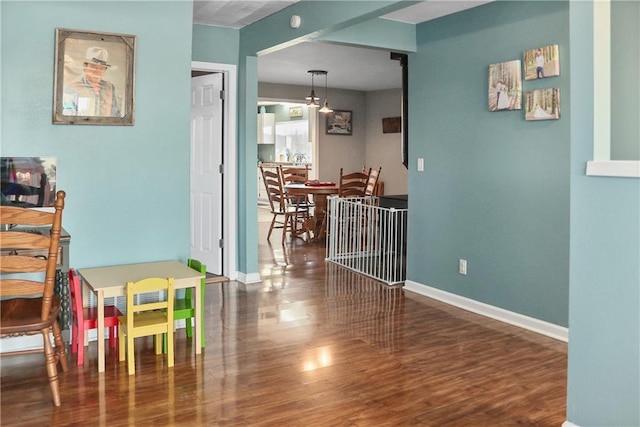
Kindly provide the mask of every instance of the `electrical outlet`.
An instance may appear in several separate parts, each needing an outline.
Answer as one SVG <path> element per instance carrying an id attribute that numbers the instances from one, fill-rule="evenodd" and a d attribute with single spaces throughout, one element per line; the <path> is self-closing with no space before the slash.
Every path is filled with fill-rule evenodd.
<path id="1" fill-rule="evenodd" d="M 467 260 L 461 259 L 459 259 L 459 274 L 466 275 L 467 275 Z"/>
<path id="2" fill-rule="evenodd" d="M 421 171 L 420 172 L 424 171 L 424 158 L 418 158 L 417 161 L 417 171 Z"/>

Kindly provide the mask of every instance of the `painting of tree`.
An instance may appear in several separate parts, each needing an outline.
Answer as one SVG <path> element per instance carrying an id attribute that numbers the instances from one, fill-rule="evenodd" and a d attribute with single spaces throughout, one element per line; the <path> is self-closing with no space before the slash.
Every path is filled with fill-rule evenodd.
<path id="1" fill-rule="evenodd" d="M 489 65 L 489 72 L 488 103 L 489 111 L 512 110 L 518 110 L 522 109 L 522 92 L 521 63 L 520 59 L 511 61 L 493 64 Z"/>
<path id="2" fill-rule="evenodd" d="M 525 116 L 526 120 L 555 120 L 560 118 L 560 92 L 558 88 L 548 88 L 539 90 L 529 91 L 526 94 L 525 105 Z"/>
<path id="3" fill-rule="evenodd" d="M 524 51 L 525 80 L 531 80 L 550 77 L 558 76 L 560 75 L 559 52 L 558 45 L 550 45 L 546 46 Z"/>

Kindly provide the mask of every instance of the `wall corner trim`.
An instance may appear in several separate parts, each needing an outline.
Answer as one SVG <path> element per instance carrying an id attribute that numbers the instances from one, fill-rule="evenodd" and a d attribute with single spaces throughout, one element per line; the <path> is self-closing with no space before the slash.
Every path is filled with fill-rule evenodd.
<path id="1" fill-rule="evenodd" d="M 568 328 L 560 326 L 487 304 L 415 282 L 408 280 L 404 284 L 404 289 L 481 315 L 535 332 L 561 341 L 568 342 Z M 571 425 L 567 425 L 566 427 L 571 427 Z"/>

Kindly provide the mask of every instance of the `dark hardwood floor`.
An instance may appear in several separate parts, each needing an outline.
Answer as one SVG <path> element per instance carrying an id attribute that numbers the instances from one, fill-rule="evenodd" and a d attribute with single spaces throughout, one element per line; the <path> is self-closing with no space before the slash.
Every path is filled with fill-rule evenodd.
<path id="1" fill-rule="evenodd" d="M 564 343 L 425 298 L 398 287 L 393 289 L 324 261 L 324 247 L 318 243 L 308 244 L 298 239 L 281 246 L 279 230 L 273 233 L 271 245 L 265 239 L 268 222 L 259 222 L 259 254 L 262 283 L 246 285 L 236 282 L 208 285 L 206 300 L 206 348 L 196 357 L 183 328 L 176 335 L 176 365 L 169 370 L 162 356 L 155 356 L 150 338 L 137 340 L 136 375 L 129 377 L 125 363 L 119 363 L 114 352 L 110 352 L 105 374 L 97 374 L 96 342 L 90 343 L 84 366 L 78 368 L 72 355 L 69 373 L 60 373 L 62 407 L 53 407 L 41 354 L 0 358 L 1 401 L 0 424 L 10 426 L 126 426 L 130 425 L 285 426 L 560 426 L 565 419 L 567 347 Z"/>

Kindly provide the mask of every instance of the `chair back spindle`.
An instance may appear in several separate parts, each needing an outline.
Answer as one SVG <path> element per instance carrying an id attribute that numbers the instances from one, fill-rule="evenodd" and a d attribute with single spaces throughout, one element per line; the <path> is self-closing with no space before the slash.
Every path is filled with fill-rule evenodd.
<path id="1" fill-rule="evenodd" d="M 365 196 L 371 196 L 375 195 L 376 188 L 380 175 L 382 167 L 380 167 L 376 169 L 371 168 L 368 177 L 365 190 Z"/>

